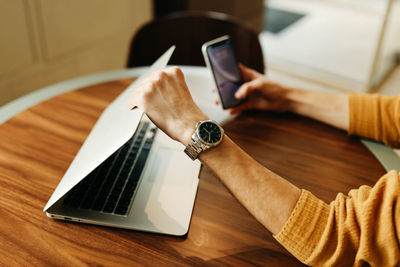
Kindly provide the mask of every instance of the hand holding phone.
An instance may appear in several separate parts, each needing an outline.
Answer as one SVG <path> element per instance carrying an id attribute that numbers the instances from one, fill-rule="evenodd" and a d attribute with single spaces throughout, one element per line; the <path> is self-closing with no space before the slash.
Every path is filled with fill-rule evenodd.
<path id="1" fill-rule="evenodd" d="M 207 65 L 211 70 L 214 78 L 219 96 L 223 109 L 228 109 L 237 106 L 247 100 L 245 99 L 236 99 L 234 95 L 235 93 L 243 83 L 243 80 L 240 73 L 237 60 L 233 49 L 232 40 L 226 35 L 205 43 L 202 47 L 202 51 Z"/>

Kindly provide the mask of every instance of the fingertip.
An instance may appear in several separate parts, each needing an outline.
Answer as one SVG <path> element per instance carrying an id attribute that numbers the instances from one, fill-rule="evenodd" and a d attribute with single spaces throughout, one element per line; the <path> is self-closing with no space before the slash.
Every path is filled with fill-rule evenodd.
<path id="1" fill-rule="evenodd" d="M 230 115 L 233 115 L 238 113 L 238 109 L 236 108 L 230 108 L 228 111 Z"/>
<path id="2" fill-rule="evenodd" d="M 234 95 L 236 99 L 240 99 L 244 97 L 246 89 L 246 86 L 242 85 L 235 93 Z"/>
<path id="3" fill-rule="evenodd" d="M 249 74 L 249 73 L 251 69 L 245 65 L 241 63 L 238 63 L 239 69 L 243 72 L 241 73 L 248 74 Z"/>

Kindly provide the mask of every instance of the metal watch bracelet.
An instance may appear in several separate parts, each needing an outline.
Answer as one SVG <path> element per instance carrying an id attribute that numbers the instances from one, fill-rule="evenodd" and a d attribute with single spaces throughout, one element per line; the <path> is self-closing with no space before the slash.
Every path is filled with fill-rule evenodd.
<path id="1" fill-rule="evenodd" d="M 196 141 L 192 136 L 191 142 L 186 146 L 186 147 L 184 151 L 189 157 L 193 160 L 197 159 L 198 155 L 203 151 L 203 149 Z"/>

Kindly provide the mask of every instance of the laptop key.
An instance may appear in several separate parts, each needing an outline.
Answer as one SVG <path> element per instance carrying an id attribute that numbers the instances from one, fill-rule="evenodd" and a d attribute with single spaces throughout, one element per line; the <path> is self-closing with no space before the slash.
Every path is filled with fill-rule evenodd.
<path id="1" fill-rule="evenodd" d="M 69 202 L 69 206 L 74 207 L 79 207 L 82 199 L 78 197 L 74 197 L 70 203 Z"/>
<path id="2" fill-rule="evenodd" d="M 94 210 L 98 211 L 102 210 L 103 207 L 106 200 L 106 197 L 104 195 L 100 195 L 96 200 L 92 208 Z"/>
<path id="3" fill-rule="evenodd" d="M 149 122 L 144 122 L 143 125 L 142 130 L 141 128 L 140 133 L 145 133 L 149 125 Z"/>
<path id="4" fill-rule="evenodd" d="M 124 193 L 126 194 L 126 192 L 132 191 L 136 188 L 138 180 L 137 182 L 136 178 L 132 177 L 128 181 L 124 189 Z"/>
<path id="5" fill-rule="evenodd" d="M 69 191 L 66 197 L 63 202 L 64 204 L 69 205 L 72 201 L 74 199 L 74 195 L 77 189 L 77 187 L 75 187 Z"/>
<path id="6" fill-rule="evenodd" d="M 143 147 L 143 150 L 150 150 L 151 146 L 151 143 L 148 143 L 146 142 Z"/>
<path id="7" fill-rule="evenodd" d="M 116 211 L 115 209 L 115 214 L 124 215 L 127 213 L 128 207 L 129 206 L 117 206 Z"/>
<path id="8" fill-rule="evenodd" d="M 118 203 L 119 206 L 129 206 L 130 202 L 131 202 L 131 198 L 133 194 L 132 195 L 128 195 L 125 197 L 121 197 L 121 198 Z"/>
<path id="9" fill-rule="evenodd" d="M 111 194 L 109 197 L 107 204 L 110 203 L 116 203 L 119 197 L 119 194 Z"/>
<path id="10" fill-rule="evenodd" d="M 129 200 L 130 202 L 130 200 L 133 195 L 137 185 L 137 183 L 134 183 L 133 186 L 129 187 L 126 187 L 121 197 L 121 199 Z"/>
<path id="11" fill-rule="evenodd" d="M 111 202 L 108 202 L 105 206 L 103 210 L 103 212 L 110 213 L 112 213 L 115 207 L 116 203 L 114 202 L 115 203 Z"/>
<path id="12" fill-rule="evenodd" d="M 93 199 L 85 199 L 81 204 L 81 208 L 85 209 L 89 209 L 92 205 L 93 203 Z"/>
<path id="13" fill-rule="evenodd" d="M 103 207 L 103 203 L 98 202 L 94 202 L 96 203 L 91 207 L 92 210 L 97 211 L 101 211 Z"/>

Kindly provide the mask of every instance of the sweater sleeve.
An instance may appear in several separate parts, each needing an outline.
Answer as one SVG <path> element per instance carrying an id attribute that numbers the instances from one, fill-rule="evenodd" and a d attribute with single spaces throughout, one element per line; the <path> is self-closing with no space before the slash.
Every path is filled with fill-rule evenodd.
<path id="1" fill-rule="evenodd" d="M 400 147 L 400 96 L 381 96 L 374 94 L 349 94 L 349 129 L 348 133 L 352 135 L 357 135 L 383 142 L 394 147 Z"/>
<path id="2" fill-rule="evenodd" d="M 399 173 L 392 171 L 386 174 L 376 183 L 374 187 L 362 186 L 358 189 L 351 190 L 347 196 L 340 193 L 329 205 L 320 200 L 304 189 L 290 217 L 280 232 L 273 237 L 279 242 L 291 253 L 302 262 L 308 265 L 317 266 L 363 266 L 364 263 L 368 263 L 372 266 L 397 266 L 400 262 L 400 182 Z"/>

